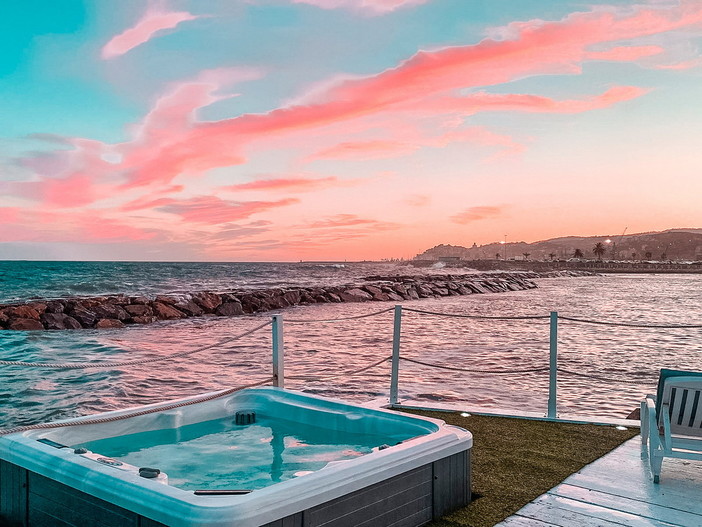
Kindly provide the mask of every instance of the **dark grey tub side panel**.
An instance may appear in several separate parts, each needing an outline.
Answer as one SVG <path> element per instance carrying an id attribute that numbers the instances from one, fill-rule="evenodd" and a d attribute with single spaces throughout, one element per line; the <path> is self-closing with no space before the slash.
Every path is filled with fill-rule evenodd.
<path id="1" fill-rule="evenodd" d="M 261 527 L 414 527 L 425 524 L 469 503 L 471 496 L 470 450 L 466 450 L 331 501 L 274 522 L 266 524 Z"/>
<path id="2" fill-rule="evenodd" d="M 303 527 L 320 527 L 333 525 L 335 527 L 364 527 L 390 525 L 417 525 L 417 523 L 410 524 L 405 521 L 407 517 L 414 517 L 418 514 L 428 521 L 431 519 L 431 466 L 427 465 L 339 498 L 305 511 Z"/>
<path id="3" fill-rule="evenodd" d="M 27 526 L 27 470 L 10 463 L 0 460 L 0 524 L 14 527 Z"/>
<path id="4" fill-rule="evenodd" d="M 266 525 L 262 527 L 303 527 L 303 513 L 301 512 L 294 515 L 289 516 L 279 520 L 265 524 Z"/>
<path id="5" fill-rule="evenodd" d="M 422 525 L 470 502 L 470 449 L 407 472 L 323 504 L 267 524 L 262 527 L 414 527 Z M 0 460 L 0 525 L 24 527 L 82 527 L 87 525 L 105 527 L 165 527 L 164 525 L 60 483 L 7 462 Z"/>
<path id="6" fill-rule="evenodd" d="M 468 504 L 471 498 L 470 471 L 470 449 L 439 460 L 433 463 L 434 478 L 433 483 L 433 494 L 434 498 L 433 509 L 433 518 L 437 519 L 451 511 Z"/>
<path id="7" fill-rule="evenodd" d="M 0 525 L 40 527 L 84 527 L 89 525 L 99 527 L 165 527 L 164 525 L 130 511 L 38 474 L 27 471 L 11 463 L 0 460 Z"/>

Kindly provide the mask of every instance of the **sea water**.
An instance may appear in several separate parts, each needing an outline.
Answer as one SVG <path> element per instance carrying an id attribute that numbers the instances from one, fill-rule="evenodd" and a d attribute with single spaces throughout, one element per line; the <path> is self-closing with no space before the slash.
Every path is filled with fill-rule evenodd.
<path id="1" fill-rule="evenodd" d="M 393 445 L 409 436 L 388 436 L 343 432 L 308 425 L 301 427 L 296 423 L 278 419 L 258 418 L 254 424 L 236 425 L 230 415 L 229 417 L 172 429 L 157 430 L 104 439 L 71 446 L 86 448 L 95 453 L 139 467 L 157 468 L 168 475 L 168 484 L 186 490 L 254 490 L 322 469 L 330 463 L 357 458 L 390 441 Z"/>
<path id="2" fill-rule="evenodd" d="M 270 327 L 234 342 L 220 343 L 270 319 L 270 312 L 254 316 L 194 318 L 119 329 L 27 332 L 0 331 L 0 358 L 7 360 L 42 361 L 112 361 L 159 357 L 204 346 L 213 347 L 189 356 L 146 365 L 102 370 L 45 370 L 0 366 L 0 424 L 5 427 L 57 419 L 158 402 L 263 380 L 271 376 L 271 340 Z M 527 411 L 546 412 L 549 372 L 494 374 L 484 372 L 532 369 L 549 365 L 549 327 L 547 319 L 504 321 L 441 317 L 404 311 L 402 322 L 401 356 L 465 371 L 432 368 L 401 360 L 399 382 L 400 398 Z M 589 416 L 625 417 L 646 394 L 655 392 L 658 370 L 663 367 L 702 370 L 702 329 L 645 329 L 559 321 L 559 361 L 558 392 L 559 412 Z M 595 321 L 652 324 L 702 324 L 702 275 L 626 275 L 539 279 L 534 290 L 404 301 L 404 307 L 455 314 L 499 316 L 547 315 L 551 312 Z M 387 362 L 359 375 L 346 375 L 392 354 L 393 312 L 353 321 L 293 323 L 293 320 L 321 320 L 357 316 L 392 307 L 392 303 L 370 302 L 302 306 L 283 310 L 287 388 L 359 402 L 388 395 L 390 367 Z M 313 285 L 317 279 L 338 283 L 352 282 L 370 274 L 415 273 L 414 268 L 361 264 L 309 269 L 307 264 L 231 264 L 230 269 L 249 269 L 259 278 L 247 283 L 240 273 L 231 275 L 231 283 L 219 274 L 222 288 L 243 287 L 254 282 L 264 285 L 260 265 L 270 272 L 276 266 L 293 276 L 291 284 Z M 167 272 L 157 264 L 144 264 L 135 283 L 125 291 L 138 292 L 166 281 Z M 190 264 L 189 276 L 202 276 L 192 290 L 209 281 L 220 264 Z M 188 291 L 188 281 L 174 275 L 172 288 Z M 27 291 L 31 290 L 32 262 L 27 262 L 22 273 L 27 276 Z M 60 264 L 62 289 L 69 288 L 70 278 Z M 35 276 L 37 296 L 51 296 Z M 122 285 L 113 283 L 110 292 L 122 292 Z M 158 268 L 152 282 L 147 269 Z M 6 297 L 19 295 L 15 287 Z"/>

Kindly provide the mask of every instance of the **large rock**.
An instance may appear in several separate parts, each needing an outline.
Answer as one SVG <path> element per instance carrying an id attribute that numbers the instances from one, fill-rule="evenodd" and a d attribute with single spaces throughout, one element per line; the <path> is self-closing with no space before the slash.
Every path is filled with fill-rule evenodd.
<path id="1" fill-rule="evenodd" d="M 39 320 L 40 313 L 33 307 L 29 305 L 20 305 L 22 306 L 11 307 L 4 310 L 6 315 L 11 318 L 22 319 L 30 319 Z"/>
<path id="2" fill-rule="evenodd" d="M 347 290 L 340 293 L 339 296 L 344 302 L 360 302 L 372 300 L 372 295 L 365 291 L 359 288 L 352 288 Z"/>
<path id="3" fill-rule="evenodd" d="M 40 316 L 41 321 L 46 329 L 53 330 L 75 329 L 79 329 L 83 326 L 76 319 L 64 313 L 45 313 Z"/>
<path id="4" fill-rule="evenodd" d="M 141 296 L 133 296 L 129 298 L 129 303 L 128 301 L 127 305 L 145 305 L 150 303 L 150 301 L 147 297 L 143 296 L 139 295 Z"/>
<path id="5" fill-rule="evenodd" d="M 124 321 L 130 318 L 130 315 L 122 306 L 110 303 L 106 303 L 97 306 L 93 308 L 93 311 L 99 319 L 118 319 L 116 320 Z"/>
<path id="6" fill-rule="evenodd" d="M 188 316 L 200 316 L 204 314 L 204 310 L 193 301 L 191 300 L 180 300 L 172 306 L 184 313 Z"/>
<path id="7" fill-rule="evenodd" d="M 381 288 L 371 285 L 366 285 L 362 288 L 367 292 L 373 297 L 375 297 L 379 295 L 383 292 Z"/>
<path id="8" fill-rule="evenodd" d="M 26 307 L 29 307 L 33 309 L 40 315 L 46 311 L 47 309 L 47 304 L 44 302 L 33 302 L 26 304 Z"/>
<path id="9" fill-rule="evenodd" d="M 243 309 L 245 313 L 253 313 L 257 312 L 263 308 L 263 301 L 252 294 L 245 294 L 241 296 L 241 302 Z"/>
<path id="10" fill-rule="evenodd" d="M 152 316 L 153 312 L 152 308 L 148 305 L 140 304 L 130 304 L 124 306 L 124 310 L 128 313 L 130 317 L 141 317 Z"/>
<path id="11" fill-rule="evenodd" d="M 29 330 L 43 330 L 44 328 L 43 324 L 39 320 L 35 319 L 27 318 L 18 318 L 11 321 L 9 325 L 9 329 L 14 330 L 26 331 Z"/>
<path id="12" fill-rule="evenodd" d="M 155 301 L 152 305 L 153 313 L 160 319 L 179 319 L 188 316 L 171 305 L 167 305 L 161 302 Z"/>
<path id="13" fill-rule="evenodd" d="M 233 316 L 242 315 L 244 312 L 242 304 L 239 302 L 225 302 L 220 305 L 216 308 L 215 313 L 220 316 Z"/>
<path id="14" fill-rule="evenodd" d="M 119 295 L 110 296 L 106 299 L 108 303 L 114 304 L 122 306 L 132 303 L 129 297 L 123 294 L 119 294 Z"/>
<path id="15" fill-rule="evenodd" d="M 45 304 L 47 305 L 46 310 L 47 313 L 63 313 L 64 311 L 64 303 L 58 300 L 51 300 L 53 301 L 49 301 Z"/>
<path id="16" fill-rule="evenodd" d="M 299 304 L 312 304 L 317 302 L 315 296 L 309 291 L 304 290 L 301 293 Z"/>
<path id="17" fill-rule="evenodd" d="M 281 309 L 287 307 L 291 305 L 287 300 L 283 294 L 266 297 L 263 301 L 265 303 L 269 306 L 269 309 Z"/>
<path id="18" fill-rule="evenodd" d="M 432 289 L 427 285 L 420 285 L 417 289 L 417 293 L 420 298 L 426 298 L 434 296 L 434 293 Z"/>
<path id="19" fill-rule="evenodd" d="M 98 318 L 95 312 L 81 305 L 75 305 L 69 313 L 73 318 L 80 322 L 81 325 L 86 328 L 90 328 L 94 326 L 98 319 Z"/>
<path id="20" fill-rule="evenodd" d="M 124 323 L 117 319 L 101 319 L 96 323 L 95 327 L 99 329 L 121 328 L 125 326 Z"/>
<path id="21" fill-rule="evenodd" d="M 193 294 L 192 300 L 205 312 L 208 313 L 213 313 L 220 304 L 222 303 L 222 299 L 220 295 L 213 293 L 203 292 Z"/>
<path id="22" fill-rule="evenodd" d="M 157 302 L 164 304 L 171 305 L 175 304 L 178 300 L 178 299 L 170 296 L 164 295 L 157 295 L 154 301 Z"/>
<path id="23" fill-rule="evenodd" d="M 130 322 L 134 324 L 148 324 L 153 322 L 157 320 L 157 317 L 156 317 L 152 315 L 146 315 L 144 316 L 135 316 L 130 319 Z"/>
<path id="24" fill-rule="evenodd" d="M 239 296 L 233 293 L 222 293 L 221 295 L 222 303 L 229 302 L 239 302 L 241 303 Z"/>
<path id="25" fill-rule="evenodd" d="M 282 295 L 288 304 L 289 305 L 296 305 L 300 303 L 302 296 L 300 290 L 291 290 L 286 292 Z"/>
<path id="26" fill-rule="evenodd" d="M 8 327 L 7 326 L 8 324 L 10 319 L 8 315 L 2 310 L 0 310 L 0 328 Z"/>

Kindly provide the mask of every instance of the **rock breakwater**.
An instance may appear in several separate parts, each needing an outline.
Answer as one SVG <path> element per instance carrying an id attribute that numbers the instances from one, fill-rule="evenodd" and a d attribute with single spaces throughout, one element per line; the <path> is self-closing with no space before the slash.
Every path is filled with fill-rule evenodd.
<path id="1" fill-rule="evenodd" d="M 496 273 L 492 274 L 460 275 L 389 276 L 368 276 L 363 283 L 339 286 L 216 292 L 197 292 L 181 295 L 159 295 L 154 297 L 117 295 L 85 298 L 77 297 L 64 299 L 36 300 L 20 304 L 0 304 L 0 330 L 56 330 L 90 328 L 118 328 L 133 324 L 146 324 L 162 320 L 170 320 L 206 316 L 233 316 L 257 313 L 299 305 L 351 302 L 398 302 L 428 298 L 525 290 L 537 288 L 532 279 L 542 277 L 539 273 Z"/>

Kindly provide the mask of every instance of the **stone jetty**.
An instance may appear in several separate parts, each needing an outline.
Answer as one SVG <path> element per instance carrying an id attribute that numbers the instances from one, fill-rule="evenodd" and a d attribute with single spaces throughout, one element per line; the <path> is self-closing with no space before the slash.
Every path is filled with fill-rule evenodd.
<path id="1" fill-rule="evenodd" d="M 146 324 L 158 321 L 207 316 L 233 316 L 257 313 L 299 305 L 351 302 L 398 302 L 428 298 L 525 290 L 538 287 L 532 280 L 546 275 L 532 272 L 461 275 L 385 276 L 367 277 L 358 284 L 341 286 L 282 288 L 220 292 L 197 292 L 180 295 L 159 295 L 154 297 L 118 295 L 85 298 L 77 297 L 63 299 L 35 300 L 20 304 L 0 304 L 0 330 L 56 330 L 90 328 L 119 328 L 133 324 Z M 574 276 L 570 273 L 556 276 Z"/>

